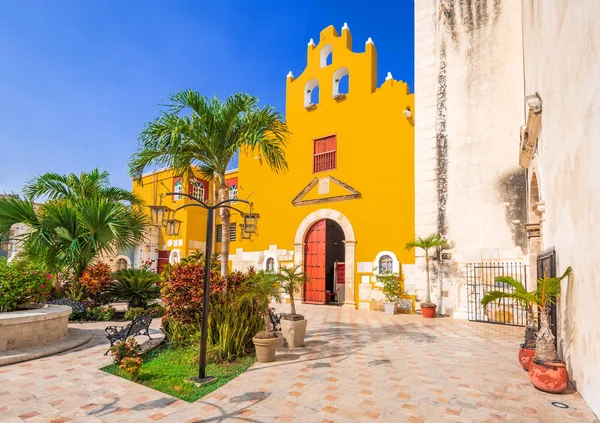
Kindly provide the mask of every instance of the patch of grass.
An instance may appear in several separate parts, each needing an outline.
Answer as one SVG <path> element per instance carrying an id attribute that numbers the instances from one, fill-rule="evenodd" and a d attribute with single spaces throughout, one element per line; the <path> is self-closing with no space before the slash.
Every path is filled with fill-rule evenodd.
<path id="1" fill-rule="evenodd" d="M 255 361 L 255 357 L 251 356 L 241 358 L 234 362 L 218 364 L 208 364 L 206 369 L 207 375 L 216 377 L 215 381 L 198 387 L 188 380 L 192 377 L 198 376 L 198 366 L 193 361 L 199 352 L 181 348 L 165 348 L 152 351 L 145 355 L 138 382 L 151 388 L 189 402 L 195 401 L 222 386 L 248 369 Z M 101 370 L 126 379 L 130 379 L 117 365 L 111 364 Z"/>

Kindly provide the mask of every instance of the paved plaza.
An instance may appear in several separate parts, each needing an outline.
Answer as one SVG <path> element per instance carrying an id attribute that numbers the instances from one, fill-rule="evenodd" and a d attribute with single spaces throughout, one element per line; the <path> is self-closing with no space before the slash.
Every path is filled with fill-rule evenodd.
<path id="1" fill-rule="evenodd" d="M 428 321 L 417 315 L 386 316 L 382 313 L 353 311 L 327 306 L 299 306 L 299 311 L 309 319 L 306 347 L 289 351 L 279 350 L 276 362 L 256 365 L 228 384 L 194 403 L 188 403 L 103 372 L 99 368 L 111 362 L 103 355 L 109 345 L 103 335 L 103 328 L 111 323 L 73 323 L 71 328 L 93 332 L 92 340 L 77 349 L 33 361 L 0 367 L 0 423 L 37 422 L 237 422 L 452 422 L 592 422 L 597 421 L 579 394 L 571 390 L 558 397 L 538 391 L 530 384 L 527 374 L 517 365 L 517 353 L 524 329 L 443 318 Z M 554 400 L 569 405 L 567 410 L 551 405 Z M 154 333 L 158 334 L 159 320 L 153 322 Z"/>

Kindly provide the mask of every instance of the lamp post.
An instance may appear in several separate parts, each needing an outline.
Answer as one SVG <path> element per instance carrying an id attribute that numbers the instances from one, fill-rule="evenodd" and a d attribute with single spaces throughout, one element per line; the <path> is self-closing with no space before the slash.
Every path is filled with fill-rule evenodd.
<path id="1" fill-rule="evenodd" d="M 210 275 L 212 252 L 212 247 L 214 210 L 221 208 L 228 208 L 239 212 L 242 216 L 244 220 L 242 227 L 242 238 L 249 239 L 251 235 L 257 233 L 257 221 L 260 215 L 252 212 L 252 203 L 246 200 L 236 198 L 224 200 L 213 205 L 208 205 L 203 201 L 189 194 L 179 192 L 177 193 L 168 193 L 164 195 L 179 195 L 187 197 L 195 201 L 196 203 L 187 204 L 180 207 L 173 211 L 167 207 L 161 206 L 150 206 L 152 223 L 158 226 L 165 226 L 168 235 L 178 235 L 180 230 L 181 221 L 170 217 L 183 208 L 192 207 L 201 207 L 207 210 L 206 245 L 205 258 L 202 321 L 199 369 L 199 376 L 190 379 L 198 385 L 205 384 L 215 379 L 206 375 L 206 357 L 208 326 L 209 303 L 210 291 Z M 229 205 L 232 202 L 241 202 L 249 205 L 251 209 L 251 213 L 245 213 L 238 209 Z M 156 221 L 154 221 L 154 215 L 156 215 Z M 163 218 L 167 215 L 167 219 Z"/>

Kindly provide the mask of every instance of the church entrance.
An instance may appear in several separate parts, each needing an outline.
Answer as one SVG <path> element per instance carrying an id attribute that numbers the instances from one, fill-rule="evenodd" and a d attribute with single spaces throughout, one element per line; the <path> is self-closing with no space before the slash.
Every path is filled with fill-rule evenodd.
<path id="1" fill-rule="evenodd" d="M 344 288 L 344 279 L 340 280 L 340 276 L 343 265 L 345 255 L 344 238 L 344 233 L 341 227 L 336 221 L 329 219 L 323 219 L 316 222 L 308 229 L 304 242 L 304 270 L 309 281 L 305 285 L 305 303 L 324 304 L 341 302 L 340 293 Z"/>

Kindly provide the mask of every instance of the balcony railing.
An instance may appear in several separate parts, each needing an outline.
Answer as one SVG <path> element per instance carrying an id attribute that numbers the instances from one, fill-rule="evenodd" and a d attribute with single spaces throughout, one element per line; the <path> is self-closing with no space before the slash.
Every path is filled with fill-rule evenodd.
<path id="1" fill-rule="evenodd" d="M 322 153 L 318 153 L 314 154 L 313 173 L 315 173 L 335 169 L 336 167 L 336 152 L 336 150 L 329 151 Z"/>

